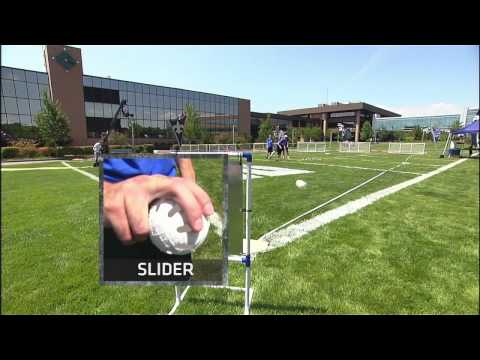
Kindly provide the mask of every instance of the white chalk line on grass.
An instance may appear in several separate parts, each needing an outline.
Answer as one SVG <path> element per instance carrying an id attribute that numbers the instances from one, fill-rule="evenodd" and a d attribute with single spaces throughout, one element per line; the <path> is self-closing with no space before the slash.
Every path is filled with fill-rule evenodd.
<path id="1" fill-rule="evenodd" d="M 310 165 L 322 166 L 337 167 L 351 169 L 367 170 L 374 171 L 382 171 L 380 172 L 386 171 L 395 173 L 399 173 L 415 175 L 420 175 L 423 173 L 415 172 L 411 172 L 395 170 L 381 169 L 377 168 L 361 167 L 357 166 L 341 165 L 336 164 L 314 163 L 306 162 L 295 160 L 289 160 L 289 162 L 293 162 L 301 164 Z M 270 160 L 259 159 L 257 160 L 254 161 L 268 161 Z"/>
<path id="2" fill-rule="evenodd" d="M 99 178 L 96 176 L 92 174 L 85 171 L 79 169 L 68 164 L 64 161 L 62 161 L 62 165 L 63 164 L 68 167 L 75 171 L 80 173 L 98 182 L 99 182 Z"/>
<path id="3" fill-rule="evenodd" d="M 7 171 L 5 172 L 14 171 L 27 171 L 46 170 L 68 170 L 68 168 L 64 167 L 34 167 L 32 168 L 2 168 L 1 171 Z M 91 166 L 85 166 L 81 167 L 76 167 L 77 169 L 84 168 L 91 168 Z"/>
<path id="4" fill-rule="evenodd" d="M 263 252 L 272 250 L 277 247 L 282 246 L 312 232 L 322 226 L 347 215 L 354 213 L 367 206 L 387 196 L 439 174 L 452 168 L 469 159 L 461 159 L 444 166 L 440 168 L 414 178 L 362 197 L 356 200 L 351 201 L 339 207 L 316 216 L 303 222 L 289 226 L 276 232 L 274 240 L 267 243 L 259 252 Z"/>

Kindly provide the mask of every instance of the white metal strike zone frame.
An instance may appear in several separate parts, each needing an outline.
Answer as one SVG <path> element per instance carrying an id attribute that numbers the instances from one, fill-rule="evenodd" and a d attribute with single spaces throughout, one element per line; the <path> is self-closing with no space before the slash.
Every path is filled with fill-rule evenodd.
<path id="1" fill-rule="evenodd" d="M 217 288 L 228 289 L 234 291 L 244 292 L 244 315 L 249 315 L 251 306 L 254 289 L 251 286 L 251 279 L 252 273 L 251 264 L 253 259 L 251 256 L 251 246 L 250 242 L 251 238 L 251 223 L 252 201 L 252 153 L 242 153 L 242 158 L 246 158 L 247 164 L 246 193 L 245 220 L 245 232 L 246 250 L 244 255 L 232 255 L 228 257 L 228 261 L 233 261 L 241 263 L 245 266 L 245 278 L 244 287 L 240 287 L 219 285 L 209 285 L 204 287 L 213 288 Z M 175 286 L 175 304 L 167 315 L 173 315 L 184 299 L 191 286 Z"/>
<path id="2" fill-rule="evenodd" d="M 389 143 L 388 149 L 387 153 L 406 154 L 421 154 L 421 155 L 425 154 L 425 143 Z"/>
<path id="3" fill-rule="evenodd" d="M 324 142 L 297 142 L 296 151 L 299 152 L 326 152 L 326 143 Z"/>
<path id="4" fill-rule="evenodd" d="M 348 152 L 350 153 L 355 152 L 370 153 L 371 151 L 371 143 L 369 142 L 340 142 L 339 145 L 339 152 Z"/>

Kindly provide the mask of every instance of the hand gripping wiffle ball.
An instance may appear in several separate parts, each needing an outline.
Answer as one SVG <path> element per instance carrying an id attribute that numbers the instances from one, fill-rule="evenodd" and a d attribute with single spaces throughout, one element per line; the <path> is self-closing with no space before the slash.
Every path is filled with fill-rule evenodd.
<path id="1" fill-rule="evenodd" d="M 152 242 L 159 250 L 168 254 L 179 255 L 184 255 L 195 251 L 205 240 L 209 230 L 210 224 L 209 220 L 202 216 L 203 226 L 201 232 L 194 232 L 189 226 L 182 209 L 178 204 L 171 200 L 158 199 L 151 204 L 149 212 L 150 232 L 150 238 Z"/>

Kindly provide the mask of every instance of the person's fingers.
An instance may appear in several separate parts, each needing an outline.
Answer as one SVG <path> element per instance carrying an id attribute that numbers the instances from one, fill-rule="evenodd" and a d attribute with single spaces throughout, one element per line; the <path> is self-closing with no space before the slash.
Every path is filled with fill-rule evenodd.
<path id="1" fill-rule="evenodd" d="M 120 207 L 108 215 L 109 221 L 117 236 L 123 244 L 132 244 L 132 235 L 129 224 L 127 216 L 124 207 Z"/>
<path id="2" fill-rule="evenodd" d="M 203 224 L 202 219 L 203 210 L 195 197 L 189 188 L 177 183 L 173 185 L 172 192 L 173 198 L 183 210 L 188 222 L 193 231 L 198 232 L 203 228 Z"/>
<path id="3" fill-rule="evenodd" d="M 213 205 L 211 200 L 209 196 L 202 188 L 192 181 L 185 181 L 185 185 L 189 188 L 198 202 L 201 208 L 204 215 L 207 216 L 211 215 L 214 211 Z"/>
<path id="4" fill-rule="evenodd" d="M 210 210 L 208 206 L 211 202 L 207 194 L 203 192 L 197 185 L 193 183 L 194 186 L 187 184 L 188 180 L 183 179 L 179 177 L 168 177 L 159 175 L 161 176 L 149 176 L 145 181 L 145 188 L 149 195 L 151 201 L 157 198 L 170 198 L 176 201 L 183 210 L 189 224 L 193 231 L 198 232 L 202 229 L 203 225 L 202 219 L 201 217 L 204 212 L 208 212 Z M 202 200 L 197 200 L 197 196 Z M 203 209 L 206 205 L 207 209 Z"/>
<path id="5" fill-rule="evenodd" d="M 149 235 L 150 231 L 148 209 L 149 203 L 147 198 L 145 195 L 139 194 L 138 191 L 134 192 L 125 194 L 124 202 L 125 210 L 128 221 L 130 228 L 131 233 L 135 241 L 145 241 Z"/>

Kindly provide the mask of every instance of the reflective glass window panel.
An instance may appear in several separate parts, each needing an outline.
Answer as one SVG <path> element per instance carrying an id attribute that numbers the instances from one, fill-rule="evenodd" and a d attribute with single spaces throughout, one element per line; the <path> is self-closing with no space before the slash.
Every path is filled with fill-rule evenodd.
<path id="1" fill-rule="evenodd" d="M 143 119 L 143 107 L 141 106 L 136 106 L 136 110 L 135 117 L 137 119 Z"/>
<path id="2" fill-rule="evenodd" d="M 127 82 L 127 90 L 130 92 L 135 92 L 135 83 L 129 82 Z"/>
<path id="3" fill-rule="evenodd" d="M 103 117 L 103 104 L 101 103 L 94 103 L 94 109 L 95 117 Z"/>
<path id="4" fill-rule="evenodd" d="M 16 114 L 7 114 L 7 123 L 10 124 L 19 123 L 20 119 L 19 121 L 19 116 Z"/>
<path id="5" fill-rule="evenodd" d="M 128 95 L 126 91 L 120 90 L 119 93 L 119 99 L 120 101 L 125 100 L 127 100 L 127 105 L 128 103 Z"/>
<path id="6" fill-rule="evenodd" d="M 139 92 L 135 93 L 135 103 L 138 107 L 138 105 L 143 105 L 143 98 L 142 93 L 137 93 Z"/>
<path id="7" fill-rule="evenodd" d="M 26 71 L 25 76 L 26 74 L 26 81 L 30 83 L 35 83 L 35 85 L 38 81 L 37 80 L 37 76 L 36 72 L 30 71 Z"/>
<path id="8" fill-rule="evenodd" d="M 136 118 L 137 114 L 137 107 L 133 105 L 131 107 L 130 105 L 128 106 L 129 112 L 129 113 L 134 115 L 133 119 L 134 118 Z"/>
<path id="9" fill-rule="evenodd" d="M 101 87 L 107 89 L 111 88 L 110 87 L 110 79 L 101 79 Z"/>
<path id="10" fill-rule="evenodd" d="M 9 114 L 18 114 L 18 110 L 16 98 L 5 97 L 4 99 L 5 103 L 5 112 Z"/>
<path id="11" fill-rule="evenodd" d="M 18 98 L 17 101 L 19 114 L 24 115 L 30 115 L 30 108 L 28 99 L 22 99 Z"/>
<path id="12" fill-rule="evenodd" d="M 142 88 L 143 88 L 142 84 L 136 83 L 134 83 L 135 88 L 135 92 L 138 93 L 142 93 Z"/>
<path id="13" fill-rule="evenodd" d="M 164 110 L 160 108 L 159 110 L 158 108 L 158 120 L 163 121 L 165 118 L 165 114 Z"/>
<path id="14" fill-rule="evenodd" d="M 132 92 L 128 92 L 127 100 L 127 104 L 130 106 L 132 105 L 136 105 L 136 101 L 134 100 L 136 100 L 135 93 Z"/>
<path id="15" fill-rule="evenodd" d="M 112 105 L 110 104 L 104 103 L 103 106 L 104 117 L 108 117 L 109 118 L 113 117 L 112 110 Z"/>
<path id="16" fill-rule="evenodd" d="M 235 115 L 238 115 L 239 113 L 239 103 L 238 99 L 234 99 L 234 111 L 233 111 Z"/>
<path id="17" fill-rule="evenodd" d="M 49 85 L 48 79 L 48 75 L 44 73 L 37 73 L 37 79 L 39 84 Z"/>
<path id="18" fill-rule="evenodd" d="M 145 94 L 149 94 L 150 91 L 149 86 L 150 85 L 146 85 L 142 84 L 142 86 L 141 84 L 142 88 L 141 92 Z"/>
<path id="19" fill-rule="evenodd" d="M 158 97 L 156 95 L 152 94 L 149 95 L 150 102 L 150 106 L 153 107 L 158 107 Z"/>
<path id="20" fill-rule="evenodd" d="M 2 96 L 10 96 L 14 97 L 16 96 L 15 93 L 14 82 L 11 80 L 2 79 L 1 82 L 1 90 Z"/>
<path id="21" fill-rule="evenodd" d="M 144 119 L 149 120 L 150 120 L 151 116 L 150 108 L 148 107 L 144 107 L 144 113 L 143 111 L 144 117 Z"/>
<path id="22" fill-rule="evenodd" d="M 13 79 L 17 81 L 26 81 L 25 75 L 25 71 L 20 69 L 13 69 Z"/>
<path id="23" fill-rule="evenodd" d="M 144 93 L 142 97 L 142 101 L 144 106 L 150 106 L 150 95 L 146 93 Z"/>
<path id="24" fill-rule="evenodd" d="M 168 96 L 164 96 L 163 99 L 163 107 L 168 109 L 169 107 L 170 109 L 170 97 Z"/>
<path id="25" fill-rule="evenodd" d="M 94 103 L 90 102 L 85 102 L 85 112 L 87 117 L 94 117 L 95 113 L 94 107 Z M 33 110 L 32 111 L 33 113 Z"/>
<path id="26" fill-rule="evenodd" d="M 6 79 L 13 80 L 13 74 L 12 69 L 4 67 L 1 67 L 1 77 L 2 79 Z"/>
<path id="27" fill-rule="evenodd" d="M 27 87 L 25 82 L 21 82 L 15 81 L 15 87 L 16 97 L 21 98 L 28 98 Z"/>
<path id="28" fill-rule="evenodd" d="M 156 121 L 157 119 L 158 121 L 158 112 L 156 108 L 151 108 L 151 119 Z"/>
<path id="29" fill-rule="evenodd" d="M 37 83 L 27 83 L 27 85 L 28 97 L 31 99 L 39 99 L 40 97 L 40 95 Z"/>
<path id="30" fill-rule="evenodd" d="M 43 98 L 43 94 L 46 93 L 49 98 L 50 96 L 50 94 L 48 85 L 39 84 L 39 88 L 40 98 Z"/>
<path id="31" fill-rule="evenodd" d="M 92 77 L 93 83 L 93 87 L 101 88 L 102 86 L 102 82 L 100 78 L 98 78 L 94 77 L 93 79 Z"/>
<path id="32" fill-rule="evenodd" d="M 83 76 L 83 85 L 87 87 L 93 87 L 93 83 L 92 78 L 87 76 Z"/>
<path id="33" fill-rule="evenodd" d="M 157 87 L 156 88 L 156 94 L 159 95 L 164 95 L 164 88 L 160 86 L 159 86 Z"/>
<path id="34" fill-rule="evenodd" d="M 3 113 L 1 113 L 1 122 L 2 124 L 6 124 L 8 123 L 7 118 L 7 114 Z"/>
<path id="35" fill-rule="evenodd" d="M 29 115 L 20 115 L 20 123 L 23 125 L 31 126 L 32 124 L 32 117 Z"/>
<path id="36" fill-rule="evenodd" d="M 119 90 L 119 82 L 120 81 L 111 79 L 110 82 L 110 87 L 111 85 L 110 89 L 117 90 Z"/>
<path id="37" fill-rule="evenodd" d="M 127 83 L 123 81 L 118 81 L 118 89 L 121 91 L 126 91 L 127 89 Z"/>

